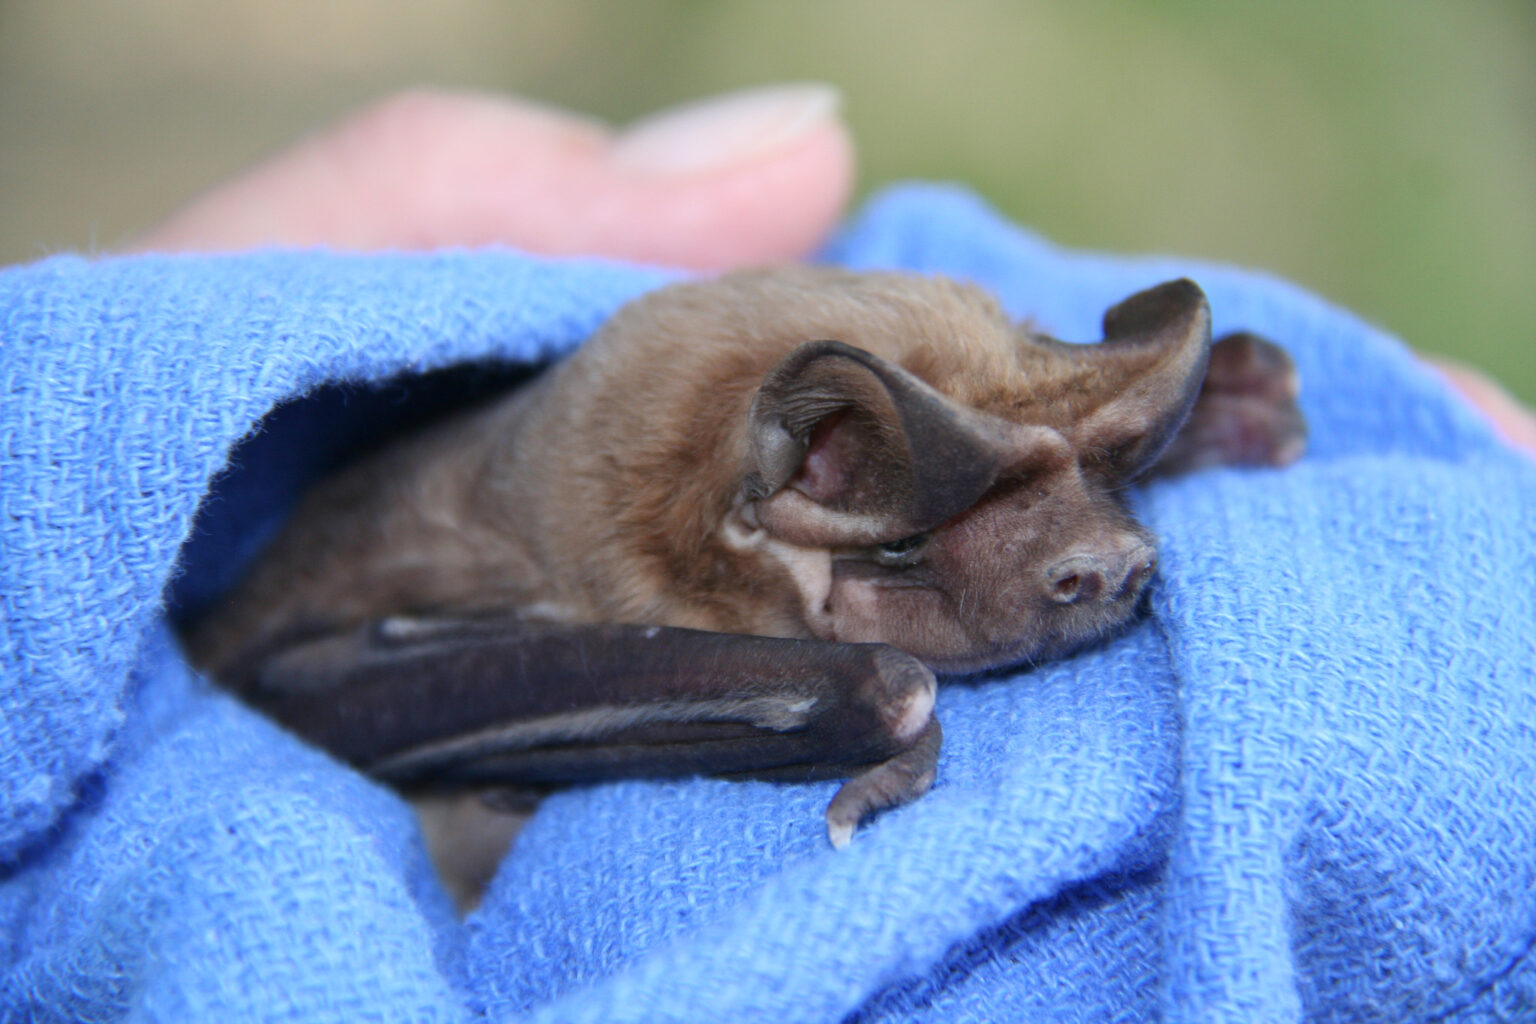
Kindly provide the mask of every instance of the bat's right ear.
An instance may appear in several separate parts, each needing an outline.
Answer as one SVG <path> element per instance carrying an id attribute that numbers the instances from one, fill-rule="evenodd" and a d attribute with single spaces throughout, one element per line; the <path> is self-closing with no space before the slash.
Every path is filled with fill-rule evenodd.
<path id="1" fill-rule="evenodd" d="M 1019 425 L 978 412 L 952 400 L 911 373 L 864 350 L 836 341 L 813 341 L 797 347 L 767 375 L 750 408 L 749 469 L 740 497 L 740 511 L 747 526 L 765 528 L 776 538 L 804 546 L 854 546 L 886 543 L 927 531 L 976 503 L 1007 469 L 1026 457 L 1051 458 L 1050 447 L 1066 444 L 1055 431 Z"/>

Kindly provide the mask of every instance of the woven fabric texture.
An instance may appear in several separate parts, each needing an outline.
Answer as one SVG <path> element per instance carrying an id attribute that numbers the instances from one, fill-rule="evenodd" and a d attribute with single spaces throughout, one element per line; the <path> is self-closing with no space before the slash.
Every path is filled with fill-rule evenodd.
<path id="1" fill-rule="evenodd" d="M 1008 224 L 963 191 L 913 185 L 878 196 L 823 254 L 832 263 L 954 273 L 994 288 L 1012 313 L 1068 340 L 1095 339 L 1102 310 L 1130 292 L 1176 275 L 1194 276 L 1210 295 L 1217 331 L 1252 329 L 1285 344 L 1300 365 L 1313 442 L 1304 461 L 1283 471 L 1211 471 L 1138 489 L 1133 503 L 1163 541 L 1151 612 L 1115 639 L 1067 660 L 942 688 L 946 746 L 935 791 L 864 828 L 844 852 L 829 849 L 820 816 L 834 784 L 626 782 L 566 791 L 543 803 L 474 915 L 458 922 L 432 876 L 410 812 L 398 799 L 214 690 L 184 665 L 167 621 L 226 586 L 304 486 L 330 463 L 406 416 L 425 373 L 440 401 L 466 380 L 428 372 L 485 358 L 532 365 L 570 349 L 626 299 L 670 278 L 665 272 L 491 251 L 365 256 L 295 251 L 216 257 L 54 258 L 0 274 L 0 1020 L 1053 1021 L 1474 1021 L 1536 1017 L 1536 468 L 1508 450 L 1394 339 L 1285 282 L 1226 267 L 1067 252 Z"/>

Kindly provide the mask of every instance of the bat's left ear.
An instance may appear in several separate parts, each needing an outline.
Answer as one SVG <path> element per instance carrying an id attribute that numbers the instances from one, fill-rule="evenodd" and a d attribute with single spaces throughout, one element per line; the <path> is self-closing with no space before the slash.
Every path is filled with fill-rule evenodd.
<path id="1" fill-rule="evenodd" d="M 1065 442 L 1054 430 L 1019 425 L 978 412 L 952 400 L 911 373 L 864 350 L 836 341 L 813 341 L 797 347 L 769 373 L 753 401 L 750 416 L 750 468 L 741 493 L 741 512 L 748 525 L 765 527 L 774 537 L 803 546 L 853 546 L 885 543 L 927 531 L 976 503 L 1007 469 L 1025 459 L 1059 458 Z"/>

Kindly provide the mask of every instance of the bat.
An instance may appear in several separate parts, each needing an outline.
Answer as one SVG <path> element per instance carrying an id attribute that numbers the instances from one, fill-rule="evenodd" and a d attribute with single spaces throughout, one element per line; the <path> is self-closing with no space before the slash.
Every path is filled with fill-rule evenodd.
<path id="1" fill-rule="evenodd" d="M 1208 302 L 1192 281 L 1168 281 L 1109 308 L 1099 344 L 1067 344 L 1011 321 L 983 289 L 939 277 L 786 266 L 670 285 L 626 305 L 574 354 L 511 394 L 427 428 L 351 465 L 312 490 L 246 576 L 186 637 L 193 662 L 277 721 L 375 776 L 407 789 L 561 784 L 626 776 L 713 775 L 847 779 L 825 812 L 829 838 L 838 847 L 873 813 L 917 798 L 933 784 L 941 742 L 935 676 L 1059 656 L 1109 635 L 1132 617 L 1156 565 L 1155 538 L 1130 516 L 1123 493 L 1138 478 L 1223 464 L 1286 465 L 1305 445 L 1294 368 L 1281 348 L 1248 333 L 1211 343 Z"/>

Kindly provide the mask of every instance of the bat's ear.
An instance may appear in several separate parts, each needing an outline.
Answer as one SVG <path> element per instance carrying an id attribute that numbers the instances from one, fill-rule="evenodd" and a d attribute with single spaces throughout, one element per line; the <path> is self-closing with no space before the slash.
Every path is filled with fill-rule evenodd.
<path id="1" fill-rule="evenodd" d="M 1043 446 L 1065 447 L 1058 433 L 1042 428 L 1023 427 L 975 411 L 952 400 L 907 371 L 868 352 L 837 341 L 815 341 L 798 346 L 767 375 L 750 408 L 749 469 L 741 496 L 743 517 L 750 526 L 762 526 L 779 539 L 806 546 L 848 546 L 884 543 L 929 530 L 975 503 L 1008 467 Z"/>
<path id="2" fill-rule="evenodd" d="M 1211 341 L 1210 315 L 1206 296 L 1194 282 L 1180 278 L 1140 292 L 1107 310 L 1103 320 L 1104 341 L 1097 345 L 1072 346 L 1071 358 L 1089 372 L 1084 386 L 1100 400 L 1082 413 L 1067 433 L 1078 453 L 1098 453 L 1095 461 L 1127 479 L 1142 473 L 1166 447 L 1184 421 L 1199 394 L 1206 371 Z"/>

